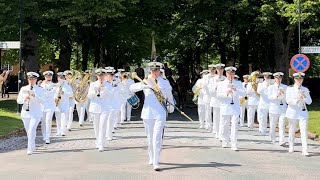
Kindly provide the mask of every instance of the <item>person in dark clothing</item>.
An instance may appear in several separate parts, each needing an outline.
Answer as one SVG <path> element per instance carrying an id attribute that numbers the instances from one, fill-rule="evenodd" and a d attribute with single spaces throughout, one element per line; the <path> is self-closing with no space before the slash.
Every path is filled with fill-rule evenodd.
<path id="1" fill-rule="evenodd" d="M 143 68 L 141 68 L 141 64 L 139 63 L 136 65 L 138 66 L 135 70 L 135 71 L 140 78 L 143 79 L 145 78 L 145 73 Z M 140 105 L 143 105 L 144 101 L 144 93 L 141 91 L 137 92 L 136 93 L 136 94 L 140 100 Z M 139 83 L 139 81 L 135 79 L 136 84 L 138 81 Z"/>

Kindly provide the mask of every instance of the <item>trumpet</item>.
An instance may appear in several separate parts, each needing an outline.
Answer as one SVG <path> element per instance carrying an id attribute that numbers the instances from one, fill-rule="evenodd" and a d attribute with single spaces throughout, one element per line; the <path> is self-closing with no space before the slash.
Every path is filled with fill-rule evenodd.
<path id="1" fill-rule="evenodd" d="M 304 100 L 304 99 L 306 96 L 304 91 L 302 89 L 301 91 L 301 86 L 297 89 L 299 89 L 299 95 L 300 101 L 302 104 L 302 111 L 306 111 L 307 107 L 306 109 L 306 104 Z"/>
<path id="2" fill-rule="evenodd" d="M 28 99 L 28 101 L 26 111 L 30 111 L 30 99 Z M 31 95 L 31 91 L 33 90 L 33 86 L 31 84 L 30 86 L 30 91 L 28 91 L 29 95 L 30 98 Z"/>
<path id="3" fill-rule="evenodd" d="M 280 97 L 281 102 L 280 103 L 281 107 L 283 105 L 282 96 L 284 95 L 284 91 L 281 87 L 280 89 L 280 83 L 278 86 L 278 97 Z"/>

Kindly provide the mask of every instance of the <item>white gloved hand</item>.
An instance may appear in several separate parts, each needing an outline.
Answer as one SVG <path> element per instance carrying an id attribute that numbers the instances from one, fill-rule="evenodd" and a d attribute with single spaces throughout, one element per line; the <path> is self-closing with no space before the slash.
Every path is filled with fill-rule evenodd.
<path id="1" fill-rule="evenodd" d="M 169 105 L 168 111 L 169 113 L 173 113 L 174 111 L 174 107 L 171 105 Z"/>

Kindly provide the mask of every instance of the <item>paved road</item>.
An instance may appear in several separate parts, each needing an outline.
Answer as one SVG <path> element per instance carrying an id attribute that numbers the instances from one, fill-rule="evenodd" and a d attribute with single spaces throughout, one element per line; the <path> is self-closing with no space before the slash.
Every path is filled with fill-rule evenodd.
<path id="1" fill-rule="evenodd" d="M 146 138 L 142 122 L 135 117 L 136 121 L 121 125 L 114 135 L 114 140 L 106 143 L 106 151 L 100 152 L 95 148 L 92 124 L 88 123 L 83 127 L 79 127 L 76 121 L 73 125 L 75 130 L 64 137 L 53 137 L 51 144 L 45 145 L 39 136 L 37 140 L 37 151 L 31 156 L 26 155 L 26 137 L 17 137 L 0 141 L 0 161 L 2 165 L 0 169 L 0 179 L 22 179 L 26 180 L 45 179 L 149 179 L 255 179 L 320 179 L 320 142 L 310 141 L 310 157 L 301 156 L 301 144 L 299 144 L 294 153 L 287 153 L 288 147 L 281 147 L 268 141 L 268 137 L 260 135 L 257 129 L 251 130 L 242 127 L 239 132 L 239 151 L 235 152 L 228 148 L 221 148 L 220 142 L 204 129 L 198 129 L 198 122 L 180 121 L 184 119 L 176 114 L 170 116 L 166 126 L 163 150 L 161 156 L 161 172 L 154 172 L 151 166 L 147 164 Z M 191 115 L 195 117 L 194 108 Z"/>

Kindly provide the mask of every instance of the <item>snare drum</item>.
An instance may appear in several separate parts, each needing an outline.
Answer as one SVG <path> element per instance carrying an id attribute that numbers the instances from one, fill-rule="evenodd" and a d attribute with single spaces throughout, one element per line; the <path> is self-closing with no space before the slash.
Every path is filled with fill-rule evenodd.
<path id="1" fill-rule="evenodd" d="M 136 94 L 133 95 L 128 99 L 127 100 L 130 105 L 135 106 L 139 105 L 140 100 Z"/>

